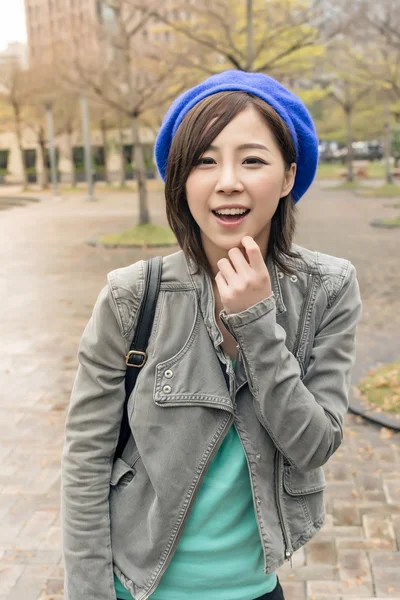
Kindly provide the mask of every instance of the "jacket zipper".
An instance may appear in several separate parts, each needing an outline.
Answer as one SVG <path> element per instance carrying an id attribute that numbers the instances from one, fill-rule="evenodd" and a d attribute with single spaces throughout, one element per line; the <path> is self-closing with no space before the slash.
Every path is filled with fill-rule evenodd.
<path id="1" fill-rule="evenodd" d="M 285 560 L 291 561 L 290 562 L 291 567 L 293 567 L 292 562 L 292 556 L 293 554 L 289 535 L 286 528 L 286 522 L 283 516 L 281 495 L 280 478 L 282 458 L 280 453 L 277 449 L 277 454 L 276 469 L 277 473 L 276 480 L 276 488 L 277 504 L 285 542 Z M 253 483 L 248 458 L 243 445 L 244 452 L 248 466 L 249 472 L 249 477 L 252 491 L 253 503 L 258 501 L 255 497 Z M 260 525 L 256 507 L 255 508 L 255 513 L 261 541 L 263 548 L 263 541 L 262 541 Z M 234 386 L 234 399 L 236 394 L 236 378 L 234 378 L 235 385 Z M 310 290 L 308 290 L 306 306 L 308 303 L 308 299 L 310 294 Z M 240 348 L 238 345 L 238 357 L 240 353 Z M 264 553 L 264 561 L 265 559 L 265 551 Z M 229 332 L 228 326 L 227 328 Z"/>
<path id="2" fill-rule="evenodd" d="M 313 278 L 312 274 L 309 274 L 309 283 L 307 289 L 305 298 L 303 302 L 303 305 L 299 321 L 296 338 L 294 344 L 292 353 L 296 358 L 299 349 L 300 341 L 303 331 L 304 324 L 305 322 L 308 309 L 309 302 L 313 288 Z"/>
<path id="3" fill-rule="evenodd" d="M 204 466 L 189 504 L 187 508 L 186 513 L 177 532 L 174 542 L 164 562 L 164 564 L 158 575 L 148 591 L 140 600 L 147 600 L 154 591 L 163 575 L 167 569 L 177 547 L 185 525 L 196 497 L 199 489 L 210 464 L 215 456 L 225 437 L 227 432 L 234 421 L 234 415 L 230 413 L 230 417 L 222 431 L 219 439 L 215 445 L 210 455 L 208 460 Z"/>
<path id="4" fill-rule="evenodd" d="M 293 554 L 289 535 L 286 527 L 286 523 L 282 508 L 281 487 L 282 457 L 281 453 L 276 449 L 276 490 L 277 506 L 282 528 L 286 548 L 285 549 L 285 560 L 289 560 L 292 568 L 292 556 Z"/>
<path id="5" fill-rule="evenodd" d="M 253 503 L 258 529 L 264 556 L 264 565 L 266 569 L 266 556 L 262 534 L 256 505 L 257 501 L 254 490 L 253 482 L 251 473 L 251 469 L 249 461 L 244 445 L 240 436 L 239 432 L 237 431 L 239 438 L 241 442 L 244 453 L 247 463 L 249 474 L 249 478 L 251 486 Z"/>

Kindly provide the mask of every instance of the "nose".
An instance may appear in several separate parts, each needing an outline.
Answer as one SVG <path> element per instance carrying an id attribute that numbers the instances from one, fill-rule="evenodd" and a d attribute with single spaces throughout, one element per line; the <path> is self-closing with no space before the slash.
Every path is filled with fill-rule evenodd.
<path id="1" fill-rule="evenodd" d="M 232 164 L 223 165 L 219 171 L 215 189 L 216 192 L 221 192 L 227 194 L 231 194 L 235 192 L 240 192 L 244 190 L 243 185 L 239 178 L 236 170 Z"/>

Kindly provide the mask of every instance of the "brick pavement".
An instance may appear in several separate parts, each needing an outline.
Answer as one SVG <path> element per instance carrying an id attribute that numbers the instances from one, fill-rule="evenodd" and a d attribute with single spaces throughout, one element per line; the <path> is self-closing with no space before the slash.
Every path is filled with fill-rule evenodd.
<path id="1" fill-rule="evenodd" d="M 76 350 L 80 335 L 108 271 L 156 253 L 149 250 L 140 252 L 122 249 L 110 251 L 85 245 L 85 241 L 106 232 L 122 230 L 135 212 L 131 195 L 115 193 L 90 204 L 78 195 L 55 200 L 47 197 L 38 205 L 4 211 L 0 215 L 0 259 L 1 269 L 0 366 L 0 600 L 61 600 L 63 589 L 59 513 L 59 463 L 66 407 L 76 366 Z M 326 466 L 327 488 L 327 520 L 323 529 L 306 547 L 295 554 L 292 569 L 287 564 L 278 571 L 288 600 L 334 600 L 380 598 L 400 599 L 400 485 L 399 436 L 364 421 L 358 417 L 347 415 L 345 442 Z M 298 241 L 306 246 L 350 258 L 357 267 L 364 301 L 364 314 L 358 337 L 358 355 L 355 378 L 376 362 L 398 358 L 396 339 L 400 339 L 400 311 L 395 310 L 399 295 L 399 281 L 393 278 L 398 265 L 398 232 L 369 228 L 369 221 L 380 214 L 383 201 L 361 199 L 348 194 L 326 193 L 317 184 L 300 205 Z M 164 222 L 161 194 L 152 194 L 152 208 L 154 222 Z"/>

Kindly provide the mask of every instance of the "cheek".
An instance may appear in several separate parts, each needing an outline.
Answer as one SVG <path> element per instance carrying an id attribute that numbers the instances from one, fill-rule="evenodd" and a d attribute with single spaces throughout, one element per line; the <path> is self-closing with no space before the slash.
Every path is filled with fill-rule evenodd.
<path id="1" fill-rule="evenodd" d="M 276 195 L 278 199 L 282 190 L 283 182 L 283 177 L 276 173 L 272 174 L 270 173 L 268 174 L 263 174 L 259 177 L 255 178 L 248 184 L 247 188 L 256 199 L 273 200 Z"/>
<path id="2" fill-rule="evenodd" d="M 190 210 L 198 208 L 207 201 L 209 195 L 212 190 L 212 185 L 209 181 L 203 174 L 199 173 L 192 173 L 188 178 L 186 182 L 186 197 Z"/>

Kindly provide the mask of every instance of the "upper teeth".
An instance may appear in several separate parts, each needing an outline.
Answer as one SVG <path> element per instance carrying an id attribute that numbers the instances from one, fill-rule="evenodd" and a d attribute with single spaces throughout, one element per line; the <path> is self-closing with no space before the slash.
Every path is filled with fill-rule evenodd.
<path id="1" fill-rule="evenodd" d="M 224 209 L 214 211 L 218 214 L 225 215 L 234 215 L 243 214 L 247 212 L 247 209 L 237 208 L 228 208 Z"/>

